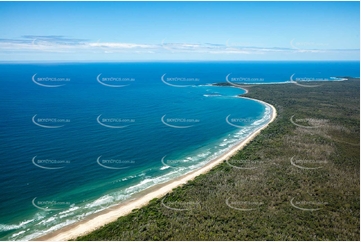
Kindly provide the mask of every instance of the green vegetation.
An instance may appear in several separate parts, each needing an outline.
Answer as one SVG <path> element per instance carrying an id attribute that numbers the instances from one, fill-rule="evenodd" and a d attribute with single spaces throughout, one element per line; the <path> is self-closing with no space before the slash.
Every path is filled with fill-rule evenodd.
<path id="1" fill-rule="evenodd" d="M 358 78 L 342 82 L 328 82 L 319 87 L 309 88 L 292 84 L 276 85 L 262 85 L 249 87 L 249 93 L 245 96 L 262 100 L 275 106 L 278 113 L 277 119 L 248 145 L 227 162 L 222 163 L 206 174 L 199 176 L 182 187 L 177 188 L 163 199 L 154 199 L 148 205 L 129 214 L 77 240 L 356 240 L 360 240 L 360 179 L 360 148 L 359 144 L 360 130 L 360 83 Z M 166 205 L 181 210 L 174 210 L 164 207 L 162 203 Z M 290 121 L 291 117 L 294 123 L 307 127 L 296 126 Z M 290 164 L 292 156 L 295 165 Z"/>

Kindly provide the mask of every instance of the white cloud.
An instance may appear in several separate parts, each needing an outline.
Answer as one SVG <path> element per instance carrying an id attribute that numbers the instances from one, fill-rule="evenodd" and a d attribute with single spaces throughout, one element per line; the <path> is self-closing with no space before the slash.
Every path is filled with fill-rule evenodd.
<path id="1" fill-rule="evenodd" d="M 94 42 L 83 39 L 74 39 L 61 36 L 29 36 L 24 36 L 20 39 L 0 39 L 0 52 L 32 52 L 36 53 L 40 52 L 69 53 L 105 53 L 109 54 L 116 53 L 147 53 L 151 54 L 160 53 L 190 53 L 240 55 L 262 55 L 270 53 L 286 54 L 301 53 L 331 53 L 350 51 L 359 52 L 359 49 L 334 49 L 300 48 L 301 45 L 312 45 L 309 43 L 298 43 L 291 39 L 289 48 L 254 46 L 250 47 L 233 44 L 232 46 L 227 44 L 205 43 L 164 43 L 164 41 L 158 44 L 112 42 Z"/>

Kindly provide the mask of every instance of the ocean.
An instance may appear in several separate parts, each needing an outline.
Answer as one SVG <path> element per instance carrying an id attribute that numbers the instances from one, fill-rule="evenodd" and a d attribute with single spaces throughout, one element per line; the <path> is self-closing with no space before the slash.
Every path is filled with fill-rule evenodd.
<path id="1" fill-rule="evenodd" d="M 341 81 L 340 76 L 360 77 L 359 62 L 148 62 L 123 63 L 0 63 L 0 154 L 1 160 L 0 193 L 0 240 L 29 240 L 76 222 L 92 214 L 109 208 L 152 186 L 169 181 L 203 166 L 230 148 L 269 121 L 271 110 L 258 101 L 236 97 L 246 91 L 235 87 L 210 85 L 214 83 L 229 82 L 236 84 L 281 84 L 293 81 L 308 83 L 315 81 Z"/>

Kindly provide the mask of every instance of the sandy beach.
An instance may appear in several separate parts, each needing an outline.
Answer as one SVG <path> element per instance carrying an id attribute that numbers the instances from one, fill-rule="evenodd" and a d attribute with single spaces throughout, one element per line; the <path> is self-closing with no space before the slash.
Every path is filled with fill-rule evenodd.
<path id="1" fill-rule="evenodd" d="M 270 121 L 255 132 L 250 135 L 244 140 L 237 144 L 228 151 L 210 162 L 205 166 L 171 181 L 152 187 L 140 193 L 135 199 L 127 201 L 123 203 L 90 216 L 84 220 L 78 222 L 67 226 L 61 229 L 40 237 L 33 239 L 39 241 L 46 240 L 63 241 L 77 238 L 79 236 L 87 234 L 106 224 L 115 221 L 119 217 L 129 214 L 134 209 L 140 208 L 148 204 L 151 199 L 160 198 L 169 193 L 175 188 L 184 184 L 198 176 L 206 173 L 219 164 L 230 158 L 249 143 L 252 140 L 264 129 L 272 122 L 275 120 L 277 114 L 276 109 L 271 105 L 258 99 L 252 99 L 270 107 L 272 111 Z"/>

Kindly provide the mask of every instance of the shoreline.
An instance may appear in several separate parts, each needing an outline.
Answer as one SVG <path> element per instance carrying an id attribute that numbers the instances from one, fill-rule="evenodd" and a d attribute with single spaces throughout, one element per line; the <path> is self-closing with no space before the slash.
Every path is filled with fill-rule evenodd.
<path id="1" fill-rule="evenodd" d="M 175 188 L 184 185 L 189 181 L 202 174 L 206 174 L 210 170 L 224 161 L 229 159 L 250 142 L 264 129 L 276 119 L 277 112 L 273 105 L 267 103 L 261 100 L 241 96 L 249 92 L 246 88 L 240 88 L 247 92 L 238 96 L 240 98 L 251 99 L 271 108 L 271 119 L 264 125 L 259 128 L 245 139 L 237 143 L 226 152 L 218 157 L 214 159 L 204 166 L 187 174 L 181 176 L 175 179 L 149 188 L 133 196 L 126 201 L 120 204 L 91 215 L 83 220 L 74 223 L 66 226 L 60 229 L 32 239 L 37 241 L 52 240 L 61 241 L 75 239 L 79 236 L 85 235 L 107 224 L 117 220 L 119 217 L 124 216 L 132 212 L 133 209 L 138 209 L 148 204 L 151 199 L 160 198 L 169 193 Z"/>

